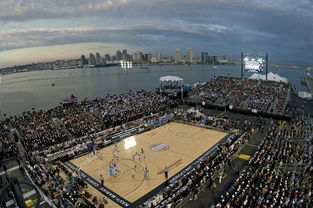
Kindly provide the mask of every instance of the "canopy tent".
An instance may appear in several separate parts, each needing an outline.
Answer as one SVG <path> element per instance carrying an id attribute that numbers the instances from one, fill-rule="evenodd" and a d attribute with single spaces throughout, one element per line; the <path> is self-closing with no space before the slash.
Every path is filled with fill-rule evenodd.
<path id="1" fill-rule="evenodd" d="M 267 75 L 269 81 L 273 81 L 280 82 L 289 83 L 289 80 L 288 79 L 272 72 L 269 72 Z M 249 77 L 249 79 L 264 80 L 266 80 L 266 75 L 263 75 L 255 73 Z"/>
<path id="2" fill-rule="evenodd" d="M 171 75 L 167 76 L 160 77 L 160 86 L 158 89 L 160 90 L 160 94 L 162 95 L 166 94 L 166 95 L 174 97 L 178 97 L 180 92 L 180 96 L 182 100 L 183 96 L 183 79 L 179 77 L 175 76 L 169 76 Z"/>
<path id="3" fill-rule="evenodd" d="M 171 76 L 170 75 L 166 76 L 160 77 L 159 81 L 160 79 L 160 82 L 169 81 L 183 81 L 183 79 L 179 77 L 175 76 Z"/>

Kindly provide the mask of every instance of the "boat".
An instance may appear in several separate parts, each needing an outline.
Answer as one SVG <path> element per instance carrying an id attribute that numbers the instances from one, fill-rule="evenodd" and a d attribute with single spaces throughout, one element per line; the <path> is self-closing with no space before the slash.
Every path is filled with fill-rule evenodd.
<path id="1" fill-rule="evenodd" d="M 72 95 L 71 96 L 67 98 L 62 100 L 62 103 L 65 104 L 76 103 L 78 100 L 76 96 Z"/>

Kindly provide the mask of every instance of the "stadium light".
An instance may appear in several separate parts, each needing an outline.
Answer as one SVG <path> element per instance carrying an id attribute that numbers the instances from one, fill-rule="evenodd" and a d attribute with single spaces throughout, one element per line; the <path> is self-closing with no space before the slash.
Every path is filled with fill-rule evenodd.
<path id="1" fill-rule="evenodd" d="M 260 58 L 258 60 L 259 63 L 262 63 L 264 60 Z"/>
<path id="2" fill-rule="evenodd" d="M 246 57 L 245 56 L 244 61 L 248 61 L 249 59 L 250 58 Z"/>
<path id="3" fill-rule="evenodd" d="M 255 61 L 254 57 L 253 59 L 252 57 L 251 61 Z"/>

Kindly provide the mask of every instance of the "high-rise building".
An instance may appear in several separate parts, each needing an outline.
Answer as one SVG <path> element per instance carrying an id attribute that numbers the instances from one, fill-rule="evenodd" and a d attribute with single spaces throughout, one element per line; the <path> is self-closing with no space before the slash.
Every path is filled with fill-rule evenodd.
<path id="1" fill-rule="evenodd" d="M 145 54 L 145 61 L 150 62 L 151 62 L 152 56 L 151 54 Z"/>
<path id="2" fill-rule="evenodd" d="M 117 50 L 116 53 L 116 60 L 121 60 L 122 58 L 122 54 L 120 50 Z"/>
<path id="3" fill-rule="evenodd" d="M 201 52 L 201 63 L 205 63 L 205 52 Z"/>
<path id="4" fill-rule="evenodd" d="M 87 59 L 86 61 L 85 55 L 81 55 L 81 61 L 82 65 L 86 65 L 87 63 Z"/>
<path id="5" fill-rule="evenodd" d="M 122 60 L 128 60 L 129 58 L 127 53 L 127 49 L 123 49 L 122 54 Z"/>
<path id="6" fill-rule="evenodd" d="M 185 61 L 189 63 L 193 62 L 193 52 L 192 48 L 187 48 L 186 51 L 186 60 Z"/>
<path id="7" fill-rule="evenodd" d="M 135 52 L 133 55 L 133 61 L 136 62 L 140 62 L 144 61 L 145 56 L 144 55 L 142 52 Z"/>
<path id="8" fill-rule="evenodd" d="M 97 65 L 101 65 L 102 63 L 102 59 L 99 53 L 97 51 L 96 56 L 96 63 Z"/>
<path id="9" fill-rule="evenodd" d="M 204 61 L 205 63 L 209 63 L 209 56 L 208 52 L 205 52 L 204 55 Z"/>
<path id="10" fill-rule="evenodd" d="M 96 59 L 94 54 L 90 53 L 89 56 L 89 64 L 92 65 L 96 65 Z"/>
<path id="11" fill-rule="evenodd" d="M 213 63 L 217 63 L 217 56 L 212 56 L 212 61 Z"/>
<path id="12" fill-rule="evenodd" d="M 157 52 L 156 55 L 156 61 L 159 62 L 161 61 L 162 57 L 162 53 L 161 52 Z"/>
<path id="13" fill-rule="evenodd" d="M 174 61 L 177 62 L 181 62 L 182 60 L 182 53 L 181 49 L 177 48 L 179 49 L 176 49 L 174 56 Z"/>
<path id="14" fill-rule="evenodd" d="M 110 62 L 111 60 L 111 58 L 109 54 L 105 54 L 104 57 L 104 58 L 106 62 Z"/>

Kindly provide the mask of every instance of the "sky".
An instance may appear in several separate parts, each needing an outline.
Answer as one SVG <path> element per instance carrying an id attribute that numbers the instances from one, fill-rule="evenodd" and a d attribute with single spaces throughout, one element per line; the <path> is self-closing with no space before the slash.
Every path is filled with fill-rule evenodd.
<path id="1" fill-rule="evenodd" d="M 238 58 L 241 52 L 251 54 L 255 50 L 259 56 L 269 52 L 269 62 L 304 65 L 313 65 L 313 0 L 307 0 L 26 0 L 0 0 L 0 67 L 36 62 L 62 59 L 79 58 L 81 54 L 86 54 L 99 52 L 103 54 L 115 54 L 116 50 L 126 48 L 131 53 L 138 51 L 154 54 L 160 50 L 164 56 L 173 55 L 176 48 L 181 48 L 184 52 L 187 47 L 193 48 L 194 56 L 200 56 L 200 51 L 206 51 L 210 54 Z"/>

